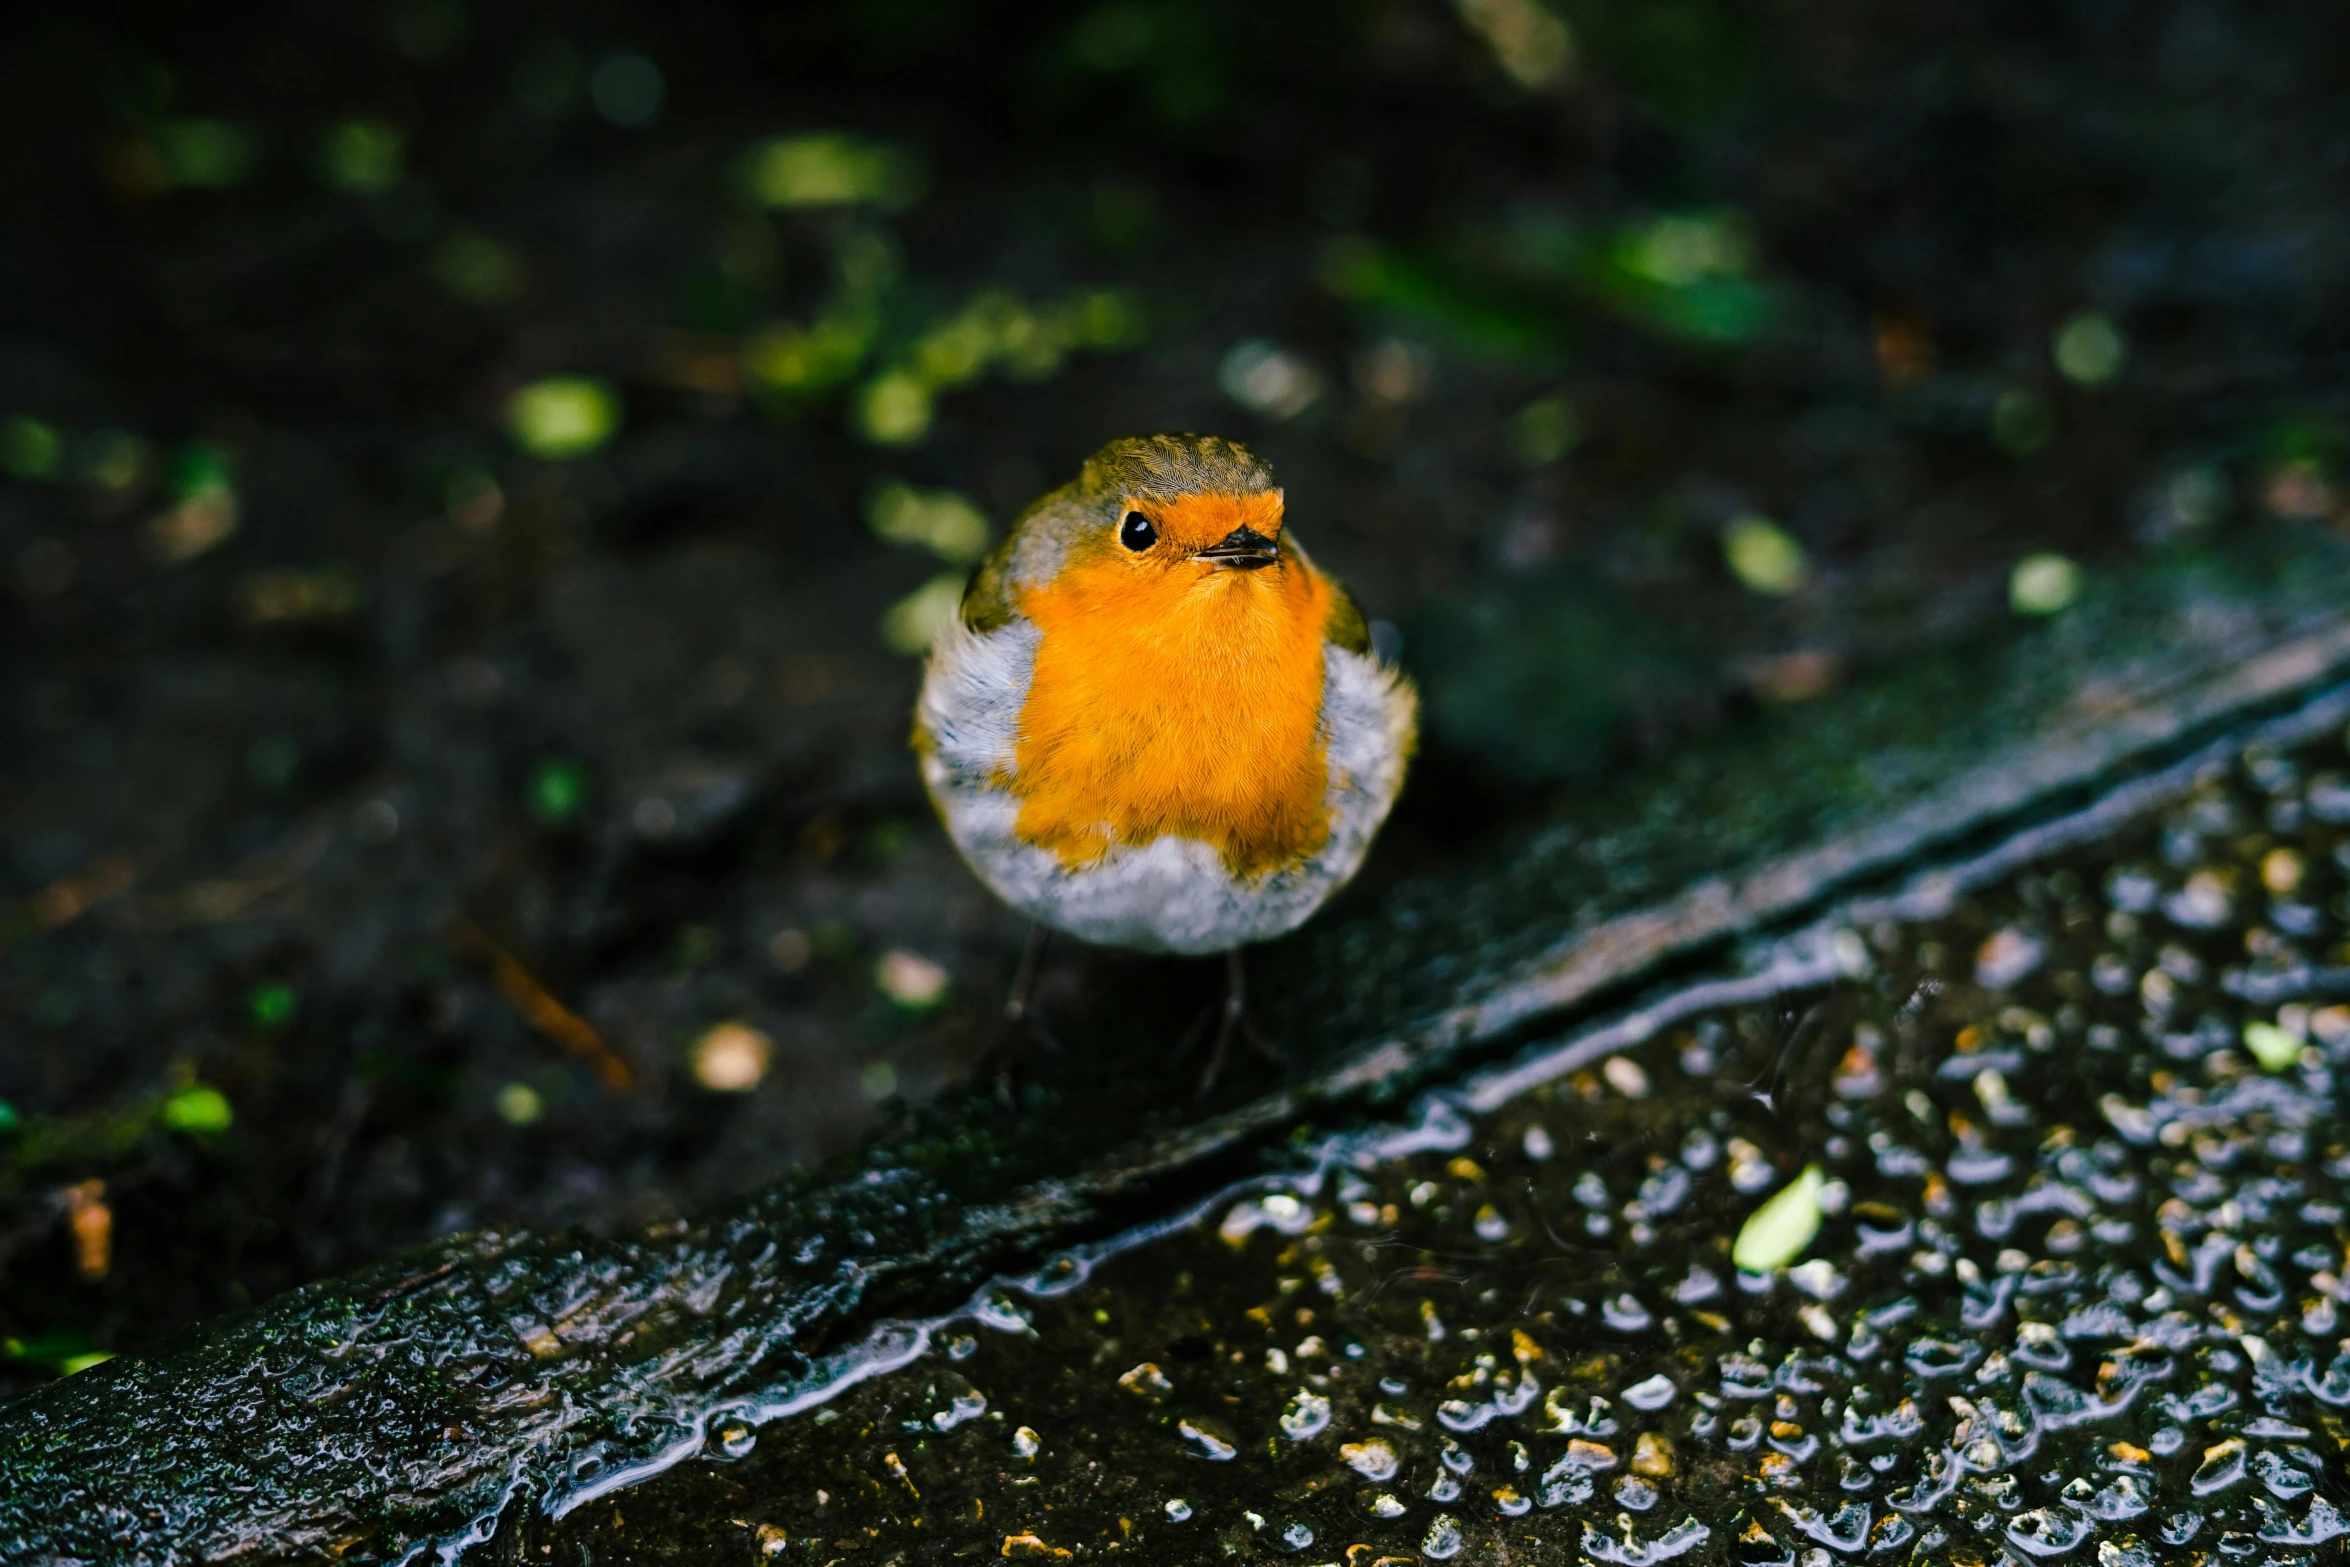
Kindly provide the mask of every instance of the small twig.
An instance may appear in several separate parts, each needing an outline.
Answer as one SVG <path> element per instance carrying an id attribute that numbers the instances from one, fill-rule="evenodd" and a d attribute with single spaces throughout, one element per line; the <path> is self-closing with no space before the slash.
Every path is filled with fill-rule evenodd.
<path id="1" fill-rule="evenodd" d="M 403 1297 L 447 1276 L 457 1268 L 458 1262 L 450 1259 L 430 1270 L 410 1276 L 377 1293 L 370 1303 L 381 1304 Z"/>
<path id="2" fill-rule="evenodd" d="M 55 929 L 78 919 L 90 909 L 129 890 L 138 878 L 134 861 L 128 852 L 117 851 L 32 893 L 14 910 L 0 911 L 0 946 L 14 936 Z"/>
<path id="3" fill-rule="evenodd" d="M 198 882 L 169 893 L 158 893 L 139 899 L 134 915 L 145 927 L 166 929 L 181 925 L 222 923 L 245 917 L 257 905 L 292 888 L 323 855 L 335 840 L 335 828 L 322 816 L 317 816 L 269 847 L 245 858 L 228 876 Z"/>
<path id="4" fill-rule="evenodd" d="M 57 880 L 33 895 L 30 901 L 34 918 L 43 929 L 52 929 L 75 920 L 92 907 L 129 889 L 136 880 L 136 868 L 128 852 L 115 852 L 79 872 Z"/>
<path id="5" fill-rule="evenodd" d="M 606 1091 L 621 1093 L 634 1088 L 635 1072 L 592 1025 L 549 992 L 517 957 L 494 941 L 476 923 L 461 915 L 451 918 L 448 928 L 453 942 L 485 962 L 494 985 L 534 1029 L 589 1065 Z"/>

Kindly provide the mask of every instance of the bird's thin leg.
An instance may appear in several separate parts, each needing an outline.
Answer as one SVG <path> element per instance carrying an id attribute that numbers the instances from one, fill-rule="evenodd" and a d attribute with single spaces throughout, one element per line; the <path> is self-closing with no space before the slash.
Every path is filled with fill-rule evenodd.
<path id="1" fill-rule="evenodd" d="M 1029 926 L 1011 990 L 1004 1004 L 1003 1021 L 1012 1031 L 1032 1033 L 1050 1048 L 1057 1048 L 1057 1044 L 1032 1015 L 1034 994 L 1041 970 L 1042 959 L 1050 937 L 1050 930 L 1040 922 L 1032 921 Z"/>
<path id="2" fill-rule="evenodd" d="M 1198 1088 L 1201 1098 L 1211 1092 L 1220 1073 L 1234 1038 L 1238 1036 L 1269 1061 L 1280 1064 L 1284 1059 L 1281 1053 L 1254 1025 L 1247 1012 L 1245 969 L 1240 950 L 1236 947 L 1226 952 L 1227 992 L 1221 1008 L 1214 1042 Z"/>
<path id="3" fill-rule="evenodd" d="M 1001 1019 L 981 1063 L 994 1067 L 999 1097 L 1009 1100 L 1016 1067 L 1024 1054 L 1023 1041 L 1031 1041 L 1052 1053 L 1061 1047 L 1034 1011 L 1034 995 L 1051 932 L 1041 922 L 1030 922 L 1012 986 L 1002 1007 Z"/>

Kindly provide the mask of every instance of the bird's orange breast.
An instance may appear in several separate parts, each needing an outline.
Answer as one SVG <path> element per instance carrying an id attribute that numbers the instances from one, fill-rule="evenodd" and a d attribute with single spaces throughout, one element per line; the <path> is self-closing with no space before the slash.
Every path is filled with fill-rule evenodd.
<path id="1" fill-rule="evenodd" d="M 1050 583 L 1023 594 L 1019 607 L 1042 631 L 1007 784 L 1021 800 L 1016 833 L 1073 867 L 1099 859 L 1114 845 L 1145 845 L 1166 834 L 1200 840 L 1215 849 L 1235 876 L 1254 876 L 1297 863 L 1321 849 L 1329 838 L 1325 752 L 1319 729 L 1324 677 L 1323 633 L 1334 595 L 1328 582 L 1291 551 L 1273 568 L 1243 572 L 1192 561 L 1166 571 L 1139 571 L 1113 553 L 1074 556 Z"/>

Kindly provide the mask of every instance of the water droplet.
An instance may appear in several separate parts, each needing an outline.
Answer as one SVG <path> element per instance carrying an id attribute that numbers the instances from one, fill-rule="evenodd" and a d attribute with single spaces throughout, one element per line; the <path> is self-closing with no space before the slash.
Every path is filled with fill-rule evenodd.
<path id="1" fill-rule="evenodd" d="M 930 1418 L 933 1428 L 942 1433 L 949 1431 L 984 1413 L 988 1402 L 985 1395 L 964 1378 L 952 1371 L 941 1374 L 934 1385 L 933 1397 L 943 1403 L 943 1407 L 935 1408 Z"/>
<path id="2" fill-rule="evenodd" d="M 1278 1422 L 1283 1434 L 1293 1441 L 1309 1440 L 1327 1428 L 1332 1418 L 1332 1406 L 1328 1398 L 1306 1389 L 1299 1389 Z"/>
<path id="3" fill-rule="evenodd" d="M 1626 1098 L 1633 1099 L 1645 1098 L 1649 1091 L 1649 1081 L 1645 1072 L 1636 1062 L 1625 1056 L 1612 1056 L 1603 1064 L 1602 1073 L 1609 1085 Z"/>
<path id="4" fill-rule="evenodd" d="M 1118 1385 L 1132 1393 L 1155 1400 L 1173 1392 L 1173 1385 L 1155 1363 L 1142 1362 L 1118 1377 Z"/>
<path id="5" fill-rule="evenodd" d="M 1626 1475 L 1618 1480 L 1613 1489 L 1613 1495 L 1618 1504 L 1635 1511 L 1646 1511 L 1654 1507 L 1659 1499 L 1659 1492 L 1654 1484 L 1638 1476 Z"/>
<path id="6" fill-rule="evenodd" d="M 1237 1245 L 1259 1228 L 1270 1228 L 1283 1235 L 1301 1235 L 1313 1222 L 1315 1215 L 1313 1207 L 1290 1193 L 1276 1192 L 1260 1198 L 1240 1202 L 1229 1211 L 1219 1227 L 1219 1235 L 1228 1242 Z"/>
<path id="7" fill-rule="evenodd" d="M 1017 1334 L 1034 1332 L 1027 1310 L 1016 1301 L 1001 1292 L 991 1294 L 979 1303 L 971 1313 L 973 1320 L 984 1326 L 1000 1331 Z"/>
<path id="8" fill-rule="evenodd" d="M 1642 1332 L 1652 1325 L 1653 1317 L 1637 1298 L 1627 1292 L 1602 1303 L 1601 1311 L 1603 1320 L 1607 1326 L 1619 1332 L 1634 1333 Z"/>
<path id="9" fill-rule="evenodd" d="M 1682 1305 L 1696 1305 L 1716 1298 L 1720 1292 L 1720 1284 L 1715 1274 L 1701 1265 L 1693 1263 L 1682 1281 L 1673 1288 L 1673 1298 Z"/>
<path id="10" fill-rule="evenodd" d="M 2232 1438 L 2206 1449 L 2201 1463 L 2190 1480 L 2191 1491 L 2199 1497 L 2230 1488 L 2243 1479 L 2246 1472 L 2245 1444 L 2242 1440 Z"/>
<path id="11" fill-rule="evenodd" d="M 756 1432 L 750 1425 L 738 1418 L 729 1418 L 720 1422 L 713 1430 L 712 1436 L 720 1454 L 729 1459 L 738 1459 L 750 1454 L 756 1443 Z"/>
<path id="12" fill-rule="evenodd" d="M 2008 1541 L 2033 1556 L 2061 1556 L 2075 1549 L 2094 1532 L 2093 1522 L 2065 1509 L 2043 1508 L 2022 1513 L 2007 1525 L 2006 1536 Z"/>
<path id="13" fill-rule="evenodd" d="M 1237 1447 L 1230 1432 L 1218 1422 L 1203 1418 L 1178 1420 L 1177 1427 L 1179 1434 L 1194 1445 L 1197 1456 L 1219 1462 L 1229 1461 L 1236 1456 Z"/>
<path id="14" fill-rule="evenodd" d="M 1658 1373 L 1626 1389 L 1622 1396 L 1633 1408 L 1646 1412 L 1659 1410 L 1671 1403 L 1678 1391 L 1676 1385 L 1664 1374 Z"/>

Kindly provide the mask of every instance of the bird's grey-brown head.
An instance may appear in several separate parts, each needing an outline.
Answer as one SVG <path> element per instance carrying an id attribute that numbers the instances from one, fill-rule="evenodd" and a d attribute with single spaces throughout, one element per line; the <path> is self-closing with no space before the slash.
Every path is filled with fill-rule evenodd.
<path id="1" fill-rule="evenodd" d="M 1271 467 L 1245 446 L 1218 436 L 1177 433 L 1115 440 L 1102 447 L 1084 465 L 1078 485 L 1090 501 L 1112 504 L 1125 499 L 1168 501 L 1199 494 L 1254 495 L 1275 490 Z"/>
<path id="2" fill-rule="evenodd" d="M 1280 562 L 1283 500 L 1268 464 L 1245 446 L 1218 436 L 1179 433 L 1113 440 L 1088 459 L 1076 480 L 1044 497 L 1024 513 L 965 594 L 964 622 L 978 630 L 1002 623 L 1020 592 L 1053 579 L 1073 552 L 1104 551 L 1169 567 L 1183 561 L 1221 570 L 1254 571 Z"/>

